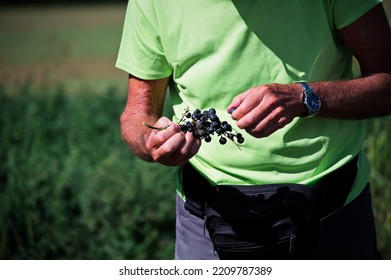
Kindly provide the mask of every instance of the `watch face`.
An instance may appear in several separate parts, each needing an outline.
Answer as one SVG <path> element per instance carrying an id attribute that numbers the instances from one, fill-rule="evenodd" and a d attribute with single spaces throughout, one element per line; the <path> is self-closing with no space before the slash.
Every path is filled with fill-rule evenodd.
<path id="1" fill-rule="evenodd" d="M 309 109 L 313 112 L 317 112 L 320 110 L 321 102 L 319 96 L 313 92 L 307 92 L 306 99 L 306 103 Z"/>

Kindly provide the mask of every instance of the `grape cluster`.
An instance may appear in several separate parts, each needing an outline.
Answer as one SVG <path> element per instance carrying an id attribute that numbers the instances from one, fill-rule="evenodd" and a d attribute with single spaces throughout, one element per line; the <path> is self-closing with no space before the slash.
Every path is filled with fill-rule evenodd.
<path id="1" fill-rule="evenodd" d="M 182 132 L 188 132 L 192 133 L 196 138 L 205 140 L 205 142 L 209 142 L 212 140 L 211 135 L 216 134 L 219 138 L 219 143 L 223 145 L 226 144 L 228 138 L 236 144 L 242 144 L 244 141 L 242 134 L 234 132 L 231 125 L 226 121 L 220 121 L 219 117 L 216 115 L 216 111 L 213 107 L 212 109 L 202 111 L 196 108 L 192 114 L 187 108 L 178 123 L 180 125 Z"/>

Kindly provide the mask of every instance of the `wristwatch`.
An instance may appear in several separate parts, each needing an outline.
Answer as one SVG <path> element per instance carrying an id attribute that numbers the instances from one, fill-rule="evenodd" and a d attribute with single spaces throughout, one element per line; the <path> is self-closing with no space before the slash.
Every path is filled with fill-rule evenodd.
<path id="1" fill-rule="evenodd" d="M 302 100 L 304 105 L 307 107 L 308 111 L 308 116 L 314 116 L 318 114 L 320 110 L 321 106 L 321 100 L 317 93 L 316 93 L 308 83 L 304 82 L 300 82 L 300 83 L 303 88 L 303 95 Z"/>

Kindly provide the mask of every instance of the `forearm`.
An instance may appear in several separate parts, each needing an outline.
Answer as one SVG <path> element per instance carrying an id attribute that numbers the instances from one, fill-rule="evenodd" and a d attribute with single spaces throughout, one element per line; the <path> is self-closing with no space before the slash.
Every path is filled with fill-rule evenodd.
<path id="1" fill-rule="evenodd" d="M 133 153 L 137 156 L 144 160 L 148 161 L 152 161 L 152 158 L 146 148 L 146 143 L 151 131 L 150 129 L 142 125 L 143 122 L 154 124 L 158 119 L 146 114 L 135 114 L 129 111 L 125 110 L 121 116 L 121 134 L 123 139 Z"/>
<path id="2" fill-rule="evenodd" d="M 366 14 L 350 25 L 338 30 L 338 35 L 347 48 L 356 58 L 360 66 L 363 77 L 354 80 L 335 82 L 313 83 L 314 90 L 320 95 L 322 102 L 322 107 L 319 116 L 324 117 L 358 119 L 377 117 L 391 114 L 391 58 L 390 54 L 391 46 L 391 31 L 383 8 L 380 3 Z"/>
<path id="3" fill-rule="evenodd" d="M 322 106 L 318 116 L 320 117 L 348 119 L 360 119 L 384 116 L 391 114 L 391 73 L 377 73 L 368 76 L 351 80 L 341 81 L 330 81 L 310 83 L 322 100 Z"/>
<path id="4" fill-rule="evenodd" d="M 143 125 L 143 121 L 153 125 L 162 115 L 163 106 L 168 83 L 168 78 L 159 80 L 150 81 L 146 81 L 130 76 L 128 83 L 128 100 L 124 112 L 122 113 L 120 121 L 121 125 L 121 134 L 123 139 L 132 151 L 134 153 L 141 158 L 148 161 L 152 161 L 152 157 L 146 146 L 147 139 L 150 137 L 151 130 Z"/>

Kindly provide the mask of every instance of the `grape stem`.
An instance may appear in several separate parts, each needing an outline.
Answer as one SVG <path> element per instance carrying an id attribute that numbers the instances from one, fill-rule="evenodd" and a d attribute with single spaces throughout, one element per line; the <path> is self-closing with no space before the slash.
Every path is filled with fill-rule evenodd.
<path id="1" fill-rule="evenodd" d="M 167 128 L 171 125 L 169 124 L 165 125 L 167 126 L 161 127 L 156 127 L 144 122 L 143 121 L 143 125 L 151 129 L 162 130 L 168 129 Z"/>
<path id="2" fill-rule="evenodd" d="M 241 150 L 240 145 L 235 142 L 235 141 L 228 137 L 225 137 L 238 147 L 239 150 Z"/>

